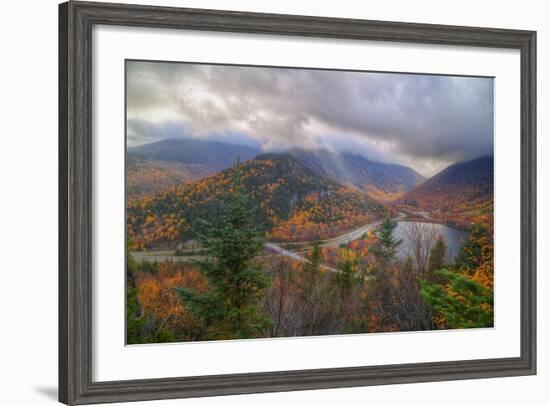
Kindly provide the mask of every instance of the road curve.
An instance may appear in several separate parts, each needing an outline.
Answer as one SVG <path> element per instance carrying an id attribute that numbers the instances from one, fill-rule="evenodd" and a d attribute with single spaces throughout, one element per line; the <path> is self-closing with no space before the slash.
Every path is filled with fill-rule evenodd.
<path id="1" fill-rule="evenodd" d="M 370 223 L 344 234 L 324 241 L 319 244 L 320 247 L 329 248 L 334 248 L 338 247 L 342 244 L 346 244 L 362 237 L 366 233 L 379 225 L 380 221 Z M 276 243 L 269 242 L 264 244 L 264 247 L 272 251 L 280 254 L 284 256 L 289 257 L 302 262 L 310 262 L 307 258 L 295 252 L 286 249 L 276 244 Z M 339 269 L 330 267 L 326 265 L 321 264 L 320 267 L 333 272 L 340 272 Z M 399 212 L 399 215 L 393 220 L 397 221 L 407 217 L 404 213 Z M 300 242 L 295 244 L 301 244 Z"/>
<path id="2" fill-rule="evenodd" d="M 325 248 L 335 248 L 360 238 L 366 233 L 379 225 L 380 221 L 370 223 L 336 237 L 322 241 L 318 246 Z M 163 251 L 157 253 L 151 252 L 147 253 L 143 252 L 133 252 L 131 253 L 138 262 L 142 260 L 156 262 L 154 261 L 173 260 L 180 261 L 189 258 L 170 255 L 170 251 Z M 308 258 L 297 253 L 286 249 L 275 243 L 271 242 L 266 242 L 263 246 L 267 249 L 283 256 L 288 257 L 301 262 L 309 262 Z M 340 270 L 321 263 L 319 268 L 332 272 L 340 272 Z M 398 221 L 406 217 L 405 213 L 400 213 L 394 220 Z M 297 242 L 296 244 L 309 244 L 309 242 Z"/>
<path id="3" fill-rule="evenodd" d="M 298 261 L 308 263 L 309 259 L 294 252 L 285 249 L 281 247 L 274 243 L 268 243 L 263 244 L 265 248 L 286 257 L 288 257 Z M 319 267 L 325 270 L 332 272 L 340 272 L 340 270 L 323 264 L 319 264 Z"/>

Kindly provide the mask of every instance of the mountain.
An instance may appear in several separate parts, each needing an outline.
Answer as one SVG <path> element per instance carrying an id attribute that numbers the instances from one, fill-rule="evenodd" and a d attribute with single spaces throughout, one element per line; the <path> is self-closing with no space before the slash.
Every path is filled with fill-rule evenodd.
<path id="1" fill-rule="evenodd" d="M 243 161 L 250 159 L 258 154 L 259 150 L 251 147 L 221 142 L 187 138 L 189 139 L 170 139 L 127 149 L 127 192 L 130 199 L 160 193 L 186 182 L 198 180 L 232 166 L 238 157 Z"/>
<path id="2" fill-rule="evenodd" d="M 251 147 L 220 142 L 195 139 L 170 139 L 128 149 L 127 182 L 128 195 L 130 199 L 161 193 L 180 184 L 198 180 L 225 169 L 233 165 L 237 157 L 243 162 L 259 154 L 260 150 Z M 367 193 L 372 197 L 382 201 L 392 200 L 413 188 L 425 179 L 407 166 L 377 162 L 352 153 L 336 153 L 323 149 L 312 150 L 292 149 L 287 152 L 300 160 L 311 170 L 338 183 Z"/>
<path id="3" fill-rule="evenodd" d="M 384 163 L 371 160 L 363 156 L 350 153 L 334 153 L 325 149 L 313 150 L 293 149 L 288 152 L 302 161 L 311 169 L 341 184 L 353 187 L 365 192 L 377 200 L 386 201 L 392 200 L 412 189 L 426 179 L 410 168 L 402 165 Z"/>
<path id="4" fill-rule="evenodd" d="M 264 154 L 242 163 L 240 167 L 240 175 L 243 189 L 254 212 L 255 222 L 269 239 L 283 241 L 310 241 L 334 236 L 344 231 L 375 220 L 382 217 L 389 209 L 362 193 L 343 186 L 313 171 L 293 155 L 284 154 Z M 215 223 L 219 218 L 220 209 L 224 196 L 231 186 L 235 168 L 230 168 L 200 180 L 182 185 L 155 197 L 132 201 L 127 205 L 128 236 L 143 247 L 160 246 L 173 246 L 176 242 L 194 238 L 201 229 L 201 219 Z"/>
<path id="5" fill-rule="evenodd" d="M 429 212 L 432 217 L 459 224 L 468 220 L 471 215 L 491 209 L 493 201 L 494 177 L 494 160 L 492 156 L 486 156 L 472 160 L 453 164 L 399 198 L 393 203 L 400 208 L 409 211 L 422 211 Z"/>
<path id="6" fill-rule="evenodd" d="M 260 151 L 252 147 L 221 142 L 189 138 L 184 139 L 169 139 L 128 149 L 128 159 L 139 158 L 151 160 L 177 162 L 184 164 L 199 164 L 221 168 L 226 168 L 234 164 L 237 157 L 244 161 L 253 157 Z"/>

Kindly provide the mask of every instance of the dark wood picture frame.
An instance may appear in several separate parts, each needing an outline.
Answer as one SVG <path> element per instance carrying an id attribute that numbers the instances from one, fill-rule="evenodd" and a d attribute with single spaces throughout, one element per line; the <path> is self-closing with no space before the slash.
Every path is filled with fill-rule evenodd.
<path id="1" fill-rule="evenodd" d="M 536 33 L 527 31 L 404 23 L 223 11 L 80 2 L 69 2 L 59 5 L 59 401 L 68 404 L 81 404 L 253 393 L 479 378 L 528 375 L 536 373 Z M 92 381 L 92 235 L 92 98 L 92 28 L 95 24 L 319 37 L 518 49 L 521 55 L 521 352 L 518 358 L 508 358 L 308 370 L 140 380 L 97 382 Z"/>

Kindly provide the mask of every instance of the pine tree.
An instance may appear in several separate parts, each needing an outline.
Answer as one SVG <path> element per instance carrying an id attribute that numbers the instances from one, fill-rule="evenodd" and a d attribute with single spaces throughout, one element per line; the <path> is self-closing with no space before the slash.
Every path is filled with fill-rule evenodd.
<path id="1" fill-rule="evenodd" d="M 473 223 L 469 229 L 469 235 L 462 244 L 458 254 L 455 259 L 455 265 L 457 269 L 472 272 L 482 263 L 486 248 L 493 245 L 488 244 L 493 239 L 490 229 L 485 224 L 479 223 Z"/>
<path id="2" fill-rule="evenodd" d="M 254 210 L 249 207 L 247 198 L 242 189 L 240 171 L 240 164 L 238 160 L 233 170 L 232 186 L 222 202 L 219 226 L 204 222 L 206 233 L 199 235 L 199 240 L 207 254 L 207 260 L 194 261 L 198 269 L 208 281 L 208 290 L 203 294 L 184 288 L 178 288 L 177 292 L 182 301 L 188 306 L 192 313 L 203 324 L 205 339 L 225 339 L 248 338 L 263 336 L 269 327 L 270 321 L 261 309 L 260 301 L 269 282 L 259 265 L 252 259 L 261 252 L 263 245 L 259 231 L 253 222 Z"/>
<path id="3" fill-rule="evenodd" d="M 359 282 L 359 278 L 354 274 L 352 261 L 348 259 L 345 259 L 342 264 L 342 268 L 340 272 L 336 273 L 335 278 L 339 284 L 341 289 L 341 293 L 344 297 L 348 294 L 355 284 Z"/>
<path id="4" fill-rule="evenodd" d="M 136 344 L 144 342 L 143 332 L 145 321 L 142 310 L 137 297 L 137 291 L 135 274 L 137 270 L 137 264 L 129 252 L 129 248 L 130 242 L 127 242 L 126 253 L 127 262 L 126 267 L 126 340 L 127 344 Z"/>
<path id="5" fill-rule="evenodd" d="M 448 281 L 446 285 L 436 284 L 431 284 L 425 281 L 421 281 L 421 295 L 424 300 L 432 306 L 434 312 L 439 320 L 437 324 L 441 327 L 453 329 L 458 328 L 470 328 L 493 327 L 493 290 L 485 287 L 472 280 L 468 276 L 446 270 L 441 270 L 436 272 L 441 277 Z"/>
<path id="6" fill-rule="evenodd" d="M 308 257 L 308 261 L 303 265 L 303 276 L 299 284 L 301 304 L 302 308 L 302 326 L 304 335 L 312 335 L 320 332 L 318 330 L 319 319 L 318 315 L 321 313 L 318 309 L 322 288 L 322 276 L 320 268 L 320 248 L 318 243 L 313 243 L 311 251 Z"/>
<path id="7" fill-rule="evenodd" d="M 315 280 L 319 274 L 320 254 L 320 246 L 318 242 L 314 242 L 312 245 L 312 249 L 307 262 L 304 267 L 304 271 L 307 276 L 311 282 Z"/>
<path id="8" fill-rule="evenodd" d="M 430 282 L 435 282 L 438 278 L 436 272 L 442 269 L 445 264 L 445 260 L 446 246 L 442 236 L 440 234 L 435 244 L 431 249 L 428 261 L 428 272 L 425 278 Z"/>
<path id="9" fill-rule="evenodd" d="M 392 264 L 396 256 L 398 247 L 402 243 L 401 239 L 397 239 L 393 236 L 393 232 L 397 225 L 397 223 L 387 216 L 379 226 L 376 232 L 377 241 L 374 245 L 371 251 L 378 260 L 378 264 L 374 269 L 375 284 L 373 282 L 373 290 L 370 296 L 374 304 L 371 308 L 371 312 L 376 320 L 378 325 L 375 329 L 379 331 L 385 331 L 388 327 L 393 328 L 393 317 L 395 313 L 394 305 L 395 301 L 394 294 L 391 284 Z"/>
<path id="10" fill-rule="evenodd" d="M 393 236 L 393 232 L 397 225 L 397 223 L 387 216 L 381 223 L 376 232 L 377 243 L 373 250 L 374 255 L 378 257 L 383 267 L 386 267 L 395 257 L 399 246 L 403 240 L 398 240 Z"/>

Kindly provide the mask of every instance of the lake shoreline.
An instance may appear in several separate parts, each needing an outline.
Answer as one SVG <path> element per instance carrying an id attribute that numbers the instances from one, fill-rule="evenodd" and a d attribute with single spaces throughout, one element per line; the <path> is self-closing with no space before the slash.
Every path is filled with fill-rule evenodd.
<path id="1" fill-rule="evenodd" d="M 463 241 L 469 234 L 469 232 L 444 223 L 433 220 L 434 221 L 426 221 L 426 219 L 414 220 L 404 218 L 397 221 L 397 226 L 393 233 L 395 237 L 404 241 L 404 243 L 400 246 L 398 255 L 403 258 L 410 254 L 410 248 L 408 245 L 408 234 L 406 228 L 408 224 L 420 223 L 422 225 L 431 225 L 435 228 L 435 232 L 443 237 L 446 245 L 446 257 L 447 261 L 452 261 L 459 251 Z"/>

